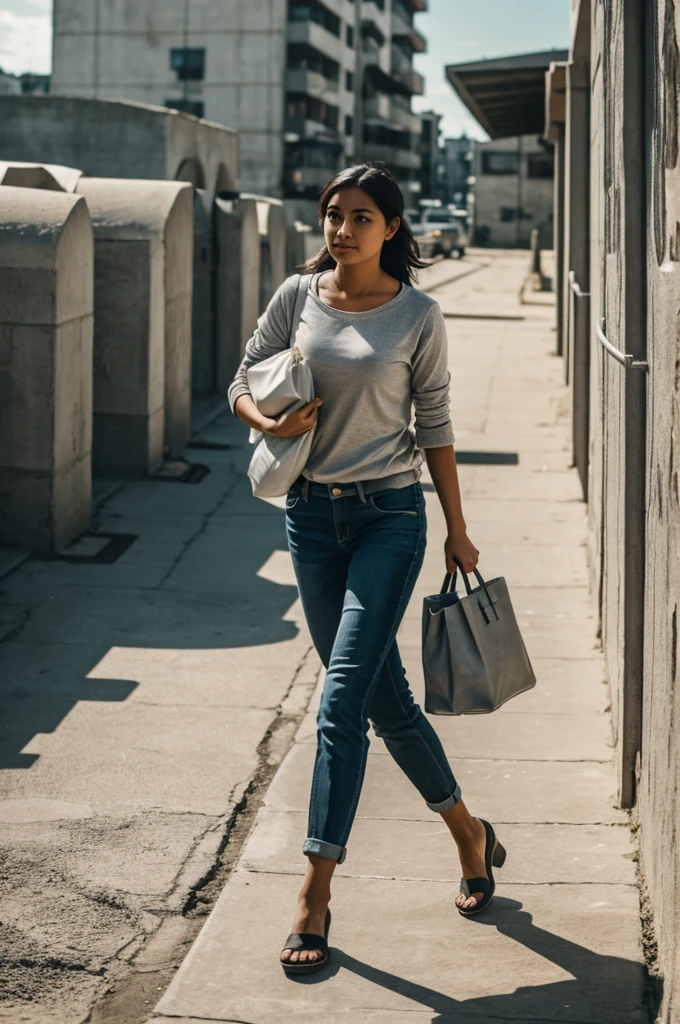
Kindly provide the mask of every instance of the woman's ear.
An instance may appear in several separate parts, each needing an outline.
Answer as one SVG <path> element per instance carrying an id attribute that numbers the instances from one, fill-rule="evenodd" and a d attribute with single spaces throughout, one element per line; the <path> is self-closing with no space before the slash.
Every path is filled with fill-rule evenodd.
<path id="1" fill-rule="evenodd" d="M 389 224 L 386 230 L 385 241 L 389 241 L 395 236 L 399 229 L 401 225 L 401 218 L 397 215 Z"/>

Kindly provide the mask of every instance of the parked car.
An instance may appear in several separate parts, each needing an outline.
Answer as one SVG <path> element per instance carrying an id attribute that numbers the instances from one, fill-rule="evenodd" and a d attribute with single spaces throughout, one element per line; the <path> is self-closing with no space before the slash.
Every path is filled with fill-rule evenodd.
<path id="1" fill-rule="evenodd" d="M 442 207 L 431 207 L 424 210 L 420 222 L 411 225 L 420 247 L 422 257 L 433 258 L 439 254 L 449 259 L 456 250 L 462 258 L 469 244 L 468 221 L 467 211 L 452 211 Z"/>

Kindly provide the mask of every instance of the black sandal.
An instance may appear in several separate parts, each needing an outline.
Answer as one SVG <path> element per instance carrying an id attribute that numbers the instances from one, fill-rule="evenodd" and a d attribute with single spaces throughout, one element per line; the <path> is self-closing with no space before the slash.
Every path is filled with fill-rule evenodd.
<path id="1" fill-rule="evenodd" d="M 317 935 L 310 933 L 290 933 L 281 952 L 288 949 L 292 951 L 307 950 L 320 950 L 323 955 L 320 959 L 310 962 L 298 962 L 280 961 L 282 967 L 287 974 L 298 974 L 309 973 L 325 965 L 329 961 L 328 937 L 331 920 L 331 912 L 329 907 L 326 913 L 324 929 L 324 936 Z"/>
<path id="2" fill-rule="evenodd" d="M 506 851 L 497 839 L 493 827 L 483 819 L 479 819 L 484 826 L 486 832 L 485 863 L 487 874 L 486 878 L 461 879 L 460 892 L 467 897 L 473 897 L 475 893 L 482 893 L 484 897 L 469 909 L 457 908 L 461 916 L 472 916 L 487 908 L 493 898 L 495 888 L 492 867 L 502 867 L 506 859 Z"/>

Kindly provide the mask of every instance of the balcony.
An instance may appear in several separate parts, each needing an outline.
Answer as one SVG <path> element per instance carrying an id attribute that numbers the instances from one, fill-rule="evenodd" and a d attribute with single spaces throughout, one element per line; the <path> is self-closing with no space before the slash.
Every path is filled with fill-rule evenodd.
<path id="1" fill-rule="evenodd" d="M 394 81 L 408 93 L 412 95 L 423 95 L 425 91 L 425 81 L 424 77 L 411 69 L 410 70 L 392 71 Z"/>
<path id="2" fill-rule="evenodd" d="M 286 73 L 286 92 L 291 93 L 303 93 L 325 101 L 338 107 L 340 102 L 339 87 L 339 80 L 330 79 L 317 72 L 302 68 L 289 68 Z"/>
<path id="3" fill-rule="evenodd" d="M 384 45 L 388 28 L 386 15 L 384 9 L 380 9 L 379 5 L 373 0 L 363 0 L 361 7 L 361 31 L 364 36 L 370 36 L 380 46 Z"/>
<path id="4" fill-rule="evenodd" d="M 365 142 L 363 150 L 365 159 L 369 161 L 384 161 L 389 167 L 405 170 L 419 170 L 421 165 L 421 158 L 419 154 L 412 151 L 377 143 Z"/>
<path id="5" fill-rule="evenodd" d="M 287 43 L 308 45 L 339 63 L 342 63 L 343 51 L 343 44 L 342 40 L 322 26 L 309 20 L 289 21 L 287 25 Z"/>
<path id="6" fill-rule="evenodd" d="M 387 118 L 392 125 L 400 130 L 409 132 L 411 134 L 420 135 L 421 131 L 421 124 L 420 117 L 409 109 L 402 106 L 393 99 L 389 104 L 389 109 L 387 114 Z"/>
<path id="7" fill-rule="evenodd" d="M 414 52 L 423 53 L 427 51 L 427 41 L 423 35 L 413 26 L 412 21 L 407 20 L 402 14 L 398 7 L 394 6 L 392 11 L 391 28 L 393 38 L 404 41 L 411 47 Z"/>
<path id="8" fill-rule="evenodd" d="M 379 93 L 373 96 L 365 98 L 363 111 L 365 120 L 373 120 L 382 122 L 386 122 L 390 120 L 390 97 L 383 93 Z"/>
<path id="9" fill-rule="evenodd" d="M 287 144 L 286 149 L 284 174 L 286 194 L 318 198 L 324 186 L 330 177 L 340 169 L 343 145 L 339 140 L 322 140 L 310 138 Z"/>

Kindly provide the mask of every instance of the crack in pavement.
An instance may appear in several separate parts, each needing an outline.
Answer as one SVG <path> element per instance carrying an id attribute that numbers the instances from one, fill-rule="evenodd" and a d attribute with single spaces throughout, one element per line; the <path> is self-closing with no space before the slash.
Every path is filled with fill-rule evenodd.
<path id="1" fill-rule="evenodd" d="M 242 849 L 272 778 L 294 741 L 294 731 L 305 714 L 316 684 L 320 663 L 311 643 L 299 658 L 284 696 L 274 711 L 271 722 L 256 750 L 257 765 L 251 776 L 236 783 L 229 795 L 230 802 L 240 796 L 228 816 L 212 819 L 196 838 L 177 871 L 165 902 L 177 897 L 182 878 L 206 835 L 224 830 L 210 864 L 197 881 L 192 884 L 179 912 L 157 910 L 151 916 L 158 921 L 157 928 L 144 934 L 138 931 L 128 945 L 138 944 L 129 959 L 118 959 L 119 976 L 111 976 L 107 991 L 99 996 L 86 1019 L 89 1024 L 116 1024 L 121 1019 L 147 1019 L 152 1015 L 147 1003 L 155 1004 L 167 987 L 240 858 Z M 153 956 L 143 971 L 136 966 L 166 921 L 176 921 L 178 929 L 158 955 L 158 966 L 154 968 Z M 293 702 L 293 711 L 288 710 L 296 690 L 302 690 L 301 697 Z"/>
<path id="2" fill-rule="evenodd" d="M 182 547 L 178 554 L 156 588 L 154 589 L 161 589 L 174 572 L 197 539 L 204 534 L 214 515 L 216 515 L 225 504 L 234 488 L 238 485 L 241 479 L 237 474 L 234 479 L 212 509 L 204 515 L 202 523 L 195 533 L 187 540 L 182 542 Z"/>

